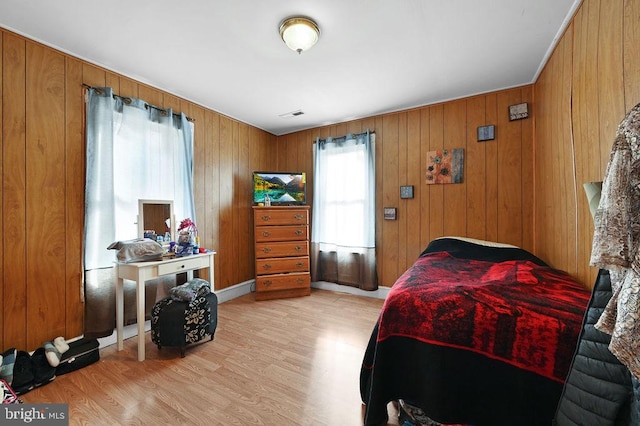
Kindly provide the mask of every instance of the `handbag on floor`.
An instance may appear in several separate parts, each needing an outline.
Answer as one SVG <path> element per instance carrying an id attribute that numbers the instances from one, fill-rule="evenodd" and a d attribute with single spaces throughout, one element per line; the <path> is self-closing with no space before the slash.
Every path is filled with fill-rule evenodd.
<path id="1" fill-rule="evenodd" d="M 93 339 L 81 338 L 81 339 L 74 341 L 68 343 L 69 349 L 62 354 L 59 365 L 56 368 L 56 375 L 61 375 L 69 373 L 99 361 L 100 357 L 99 352 L 99 343 L 97 339 Z"/>

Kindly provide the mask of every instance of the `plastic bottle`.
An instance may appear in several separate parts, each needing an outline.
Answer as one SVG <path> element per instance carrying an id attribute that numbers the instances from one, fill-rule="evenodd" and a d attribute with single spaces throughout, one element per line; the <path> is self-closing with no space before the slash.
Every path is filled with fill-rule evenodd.
<path id="1" fill-rule="evenodd" d="M 271 202 L 270 198 L 268 194 L 266 194 L 264 200 L 264 205 L 267 206 L 271 206 Z"/>

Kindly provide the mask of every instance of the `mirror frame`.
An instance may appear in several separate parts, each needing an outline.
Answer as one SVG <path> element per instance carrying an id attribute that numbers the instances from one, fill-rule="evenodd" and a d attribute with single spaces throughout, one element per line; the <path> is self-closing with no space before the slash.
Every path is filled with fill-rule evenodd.
<path id="1" fill-rule="evenodd" d="M 149 204 L 165 204 L 169 205 L 169 215 L 170 225 L 169 227 L 170 231 L 171 241 L 175 241 L 175 232 L 176 226 L 173 204 L 173 200 L 161 200 L 139 199 L 138 202 L 138 234 L 139 238 L 143 238 L 145 229 L 144 226 L 144 206 Z M 169 242 L 163 242 L 168 245 Z"/>

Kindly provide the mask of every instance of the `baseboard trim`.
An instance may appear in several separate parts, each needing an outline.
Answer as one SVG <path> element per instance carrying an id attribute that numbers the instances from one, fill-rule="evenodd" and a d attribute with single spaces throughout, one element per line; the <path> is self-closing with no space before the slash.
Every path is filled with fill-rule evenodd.
<path id="1" fill-rule="evenodd" d="M 380 287 L 374 291 L 366 291 L 353 287 L 322 281 L 310 283 L 312 288 L 327 290 L 380 299 L 385 299 L 389 292 L 390 287 Z M 255 280 L 249 280 L 223 289 L 214 291 L 218 298 L 220 304 L 234 299 L 255 291 Z M 125 340 L 137 336 L 137 324 L 131 324 L 123 328 L 123 339 Z M 117 336 L 115 331 L 109 336 L 98 339 L 101 348 L 112 345 L 117 343 Z M 145 333 L 151 330 L 150 321 L 145 321 Z"/>
<path id="2" fill-rule="evenodd" d="M 333 291 L 346 293 L 360 296 L 367 297 L 382 299 L 386 299 L 390 289 L 389 287 L 378 287 L 378 289 L 373 291 L 366 291 L 355 287 L 322 281 L 312 282 L 310 287 L 314 288 Z"/>
<path id="3" fill-rule="evenodd" d="M 254 291 L 255 285 L 255 280 L 252 279 L 220 290 L 215 290 L 215 292 L 218 297 L 218 302 L 221 303 L 237 298 L 250 293 Z"/>

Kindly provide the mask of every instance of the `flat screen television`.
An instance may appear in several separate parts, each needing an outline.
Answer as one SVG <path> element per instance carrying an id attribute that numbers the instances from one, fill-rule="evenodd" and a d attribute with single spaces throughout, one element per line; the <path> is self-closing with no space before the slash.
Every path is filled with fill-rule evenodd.
<path id="1" fill-rule="evenodd" d="M 304 205 L 306 202 L 306 176 L 304 172 L 282 172 L 260 171 L 253 171 L 253 204 L 257 205 L 265 202 L 265 196 L 268 195 L 273 206 L 292 205 Z"/>

